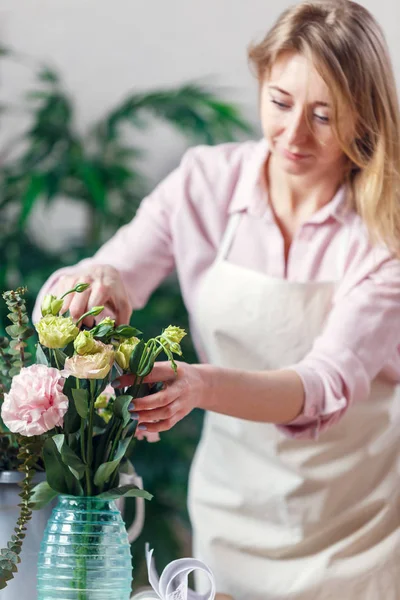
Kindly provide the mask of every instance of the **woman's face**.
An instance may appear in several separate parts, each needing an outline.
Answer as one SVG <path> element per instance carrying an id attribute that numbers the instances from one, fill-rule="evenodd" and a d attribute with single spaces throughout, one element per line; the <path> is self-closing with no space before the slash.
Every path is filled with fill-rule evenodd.
<path id="1" fill-rule="evenodd" d="M 331 121 L 333 112 L 331 97 L 327 86 L 310 61 L 302 55 L 294 53 L 286 53 L 281 55 L 273 65 L 269 74 L 261 85 L 261 116 L 263 131 L 272 154 L 276 160 L 275 164 L 289 174 L 296 175 L 337 176 L 338 170 L 343 168 L 345 157 L 334 134 Z"/>

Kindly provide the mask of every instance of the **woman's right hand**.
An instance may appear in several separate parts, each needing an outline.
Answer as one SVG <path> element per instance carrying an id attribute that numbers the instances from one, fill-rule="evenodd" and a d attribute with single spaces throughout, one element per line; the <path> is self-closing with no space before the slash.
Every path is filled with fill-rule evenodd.
<path id="1" fill-rule="evenodd" d="M 128 324 L 133 308 L 118 270 L 109 265 L 97 265 L 70 272 L 66 275 L 60 277 L 48 292 L 59 297 L 79 283 L 89 283 L 90 287 L 85 292 L 68 294 L 64 299 L 64 303 L 61 310 L 62 314 L 69 310 L 71 317 L 75 320 L 95 306 L 103 305 L 105 308 L 97 319 L 102 320 L 107 315 L 116 320 L 116 324 Z M 90 316 L 82 322 L 89 327 L 93 326 L 94 318 Z"/>

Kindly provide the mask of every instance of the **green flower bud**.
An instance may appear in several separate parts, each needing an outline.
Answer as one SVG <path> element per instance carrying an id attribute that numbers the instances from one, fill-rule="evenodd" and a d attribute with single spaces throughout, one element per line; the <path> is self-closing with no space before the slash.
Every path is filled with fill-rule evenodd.
<path id="1" fill-rule="evenodd" d="M 115 353 L 115 359 L 117 363 L 123 370 L 127 370 L 129 367 L 129 362 L 131 354 L 133 350 L 140 340 L 136 337 L 132 337 L 125 340 L 118 347 Z"/>
<path id="2" fill-rule="evenodd" d="M 160 337 L 161 342 L 172 352 L 181 356 L 182 352 L 180 346 L 180 342 L 186 334 L 185 330 L 176 326 L 169 325 L 163 332 Z"/>
<path id="3" fill-rule="evenodd" d="M 96 352 L 96 343 L 89 331 L 84 330 L 79 333 L 74 342 L 74 348 L 76 352 L 80 355 L 90 354 Z"/>
<path id="4" fill-rule="evenodd" d="M 94 307 L 93 307 L 79 318 L 76 323 L 77 325 L 84 319 L 89 316 L 96 316 L 100 314 L 104 309 L 104 306 L 96 306 Z"/>
<path id="5" fill-rule="evenodd" d="M 104 394 L 98 396 L 94 404 L 94 407 L 97 409 L 103 409 L 107 407 L 109 400 L 108 396 Z"/>
<path id="6" fill-rule="evenodd" d="M 114 327 L 115 323 L 115 320 L 110 317 L 105 317 L 103 320 L 98 323 L 98 326 L 103 325 L 107 325 Z"/>
<path id="7" fill-rule="evenodd" d="M 58 316 L 60 310 L 63 304 L 63 300 L 56 297 L 56 296 L 50 294 L 46 294 L 44 298 L 41 306 L 41 310 L 42 316 L 46 316 L 46 315 L 50 314 L 54 316 Z"/>
<path id="8" fill-rule="evenodd" d="M 90 284 L 88 283 L 80 283 L 82 284 L 77 284 L 74 289 L 75 292 L 80 293 L 81 293 L 90 287 Z"/>
<path id="9" fill-rule="evenodd" d="M 176 326 L 169 325 L 163 332 L 161 337 L 162 337 L 169 342 L 175 343 L 179 344 L 183 338 L 187 335 L 186 334 L 185 330 Z"/>

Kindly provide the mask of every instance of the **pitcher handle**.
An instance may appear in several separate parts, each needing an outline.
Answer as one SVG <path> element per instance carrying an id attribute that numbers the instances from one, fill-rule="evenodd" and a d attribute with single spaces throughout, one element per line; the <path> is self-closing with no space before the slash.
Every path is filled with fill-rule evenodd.
<path id="1" fill-rule="evenodd" d="M 135 518 L 128 530 L 127 530 L 129 542 L 132 543 L 139 537 L 143 529 L 145 518 L 145 499 L 141 497 L 135 497 L 136 505 Z M 141 489 L 143 489 L 143 479 L 136 472 L 128 474 L 124 473 L 120 475 L 120 485 L 134 484 Z M 121 512 L 123 514 L 125 506 L 125 498 L 121 497 L 115 501 L 118 508 Z"/>

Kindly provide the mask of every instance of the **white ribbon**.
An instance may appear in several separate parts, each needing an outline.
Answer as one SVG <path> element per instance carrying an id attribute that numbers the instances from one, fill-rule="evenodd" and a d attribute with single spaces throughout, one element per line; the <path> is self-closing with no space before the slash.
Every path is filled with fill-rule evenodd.
<path id="1" fill-rule="evenodd" d="M 212 572 L 202 561 L 192 558 L 187 558 L 175 560 L 167 565 L 159 578 L 155 566 L 152 550 L 147 543 L 145 548 L 149 582 L 153 589 L 161 600 L 214 600 L 215 596 L 215 580 Z M 207 574 L 210 581 L 210 591 L 206 594 L 199 594 L 188 588 L 188 577 L 191 572 L 197 569 Z"/>

